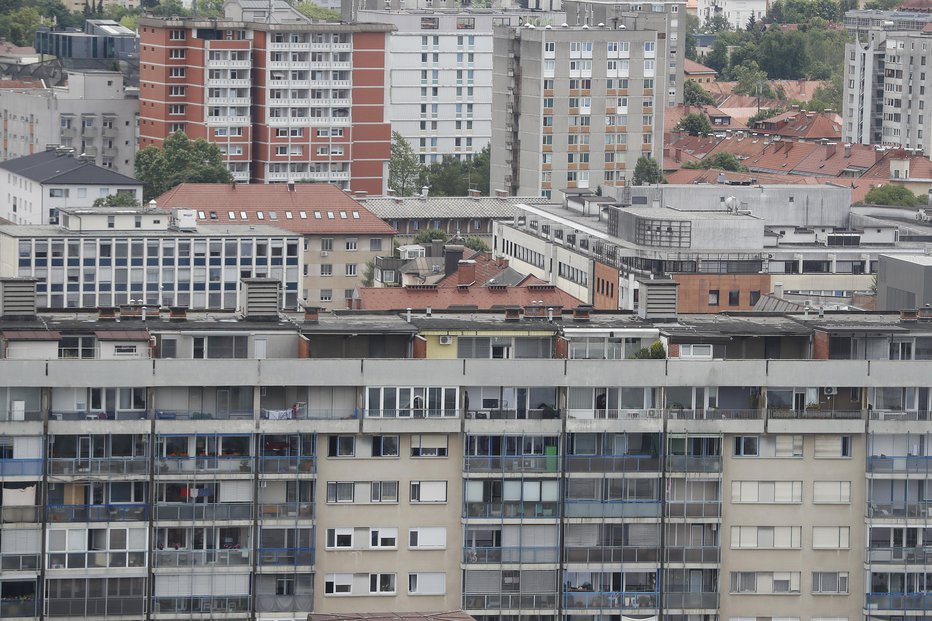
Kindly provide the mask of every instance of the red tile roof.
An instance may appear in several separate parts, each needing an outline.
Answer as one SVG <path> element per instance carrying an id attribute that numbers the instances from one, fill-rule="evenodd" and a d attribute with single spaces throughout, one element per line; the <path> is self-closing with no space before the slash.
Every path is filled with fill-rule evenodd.
<path id="1" fill-rule="evenodd" d="M 836 177 L 845 174 L 856 177 L 873 167 L 879 154 L 871 146 L 856 144 L 849 145 L 839 144 L 821 144 L 797 165 L 793 172 L 797 174 L 807 174 Z"/>
<path id="2" fill-rule="evenodd" d="M 841 139 L 841 124 L 833 114 L 798 111 L 792 110 L 768 119 L 758 121 L 753 128 L 757 132 L 804 140 L 817 140 L 822 139 L 837 140 Z"/>
<path id="3" fill-rule="evenodd" d="M 727 182 L 749 182 L 753 180 L 761 184 L 789 184 L 812 185 L 826 182 L 811 176 L 789 175 L 782 175 L 763 173 L 747 173 L 731 172 L 712 169 L 708 170 L 700 169 L 681 169 L 666 175 L 667 183 L 672 184 L 717 184 L 719 175 L 724 174 Z"/>
<path id="4" fill-rule="evenodd" d="M 229 224 L 244 225 L 267 224 L 305 235 L 326 234 L 367 234 L 390 235 L 395 233 L 394 229 L 336 186 L 325 184 L 295 184 L 291 191 L 287 184 L 201 184 L 183 183 L 155 199 L 159 207 L 165 209 L 193 209 L 198 211 L 198 220 L 206 224 Z"/>
<path id="5" fill-rule="evenodd" d="M 37 88 L 44 88 L 44 84 L 41 80 L 33 79 L 0 79 L 0 89 L 14 89 Z"/>
<path id="6" fill-rule="evenodd" d="M 932 160 L 925 156 L 916 154 L 907 154 L 903 149 L 893 149 L 875 153 L 877 158 L 875 164 L 859 178 L 862 180 L 872 182 L 876 185 L 881 185 L 892 178 L 890 171 L 890 160 L 895 159 L 909 158 L 909 179 L 932 179 Z M 864 147 L 872 149 L 874 147 Z"/>
<path id="7" fill-rule="evenodd" d="M 772 172 L 780 174 L 788 174 L 795 169 L 798 164 L 819 146 L 813 143 L 782 141 L 778 141 L 770 144 L 758 155 L 743 160 L 742 164 L 753 171 L 764 172 Z"/>
<path id="8" fill-rule="evenodd" d="M 475 282 L 480 285 L 494 278 L 503 271 L 508 268 L 509 264 L 508 260 L 503 258 L 493 258 L 491 253 L 486 253 L 467 250 L 467 253 L 471 252 L 471 255 L 464 255 L 464 259 L 475 261 L 476 270 L 475 275 Z M 440 279 L 436 284 L 439 286 L 457 286 L 459 283 L 459 277 L 458 273 L 454 272 Z"/>
<path id="9" fill-rule="evenodd" d="M 687 76 L 694 75 L 717 75 L 717 72 L 711 68 L 689 59 L 684 59 L 684 72 Z"/>

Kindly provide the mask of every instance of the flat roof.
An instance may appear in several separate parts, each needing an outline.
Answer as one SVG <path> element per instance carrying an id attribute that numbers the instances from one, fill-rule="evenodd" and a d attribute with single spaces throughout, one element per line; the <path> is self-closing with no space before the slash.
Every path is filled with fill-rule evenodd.
<path id="1" fill-rule="evenodd" d="M 103 229 L 88 231 L 78 231 L 68 230 L 56 225 L 0 225 L 0 234 L 16 238 L 29 237 L 97 237 L 120 238 L 157 237 L 206 237 L 210 236 L 231 237 L 276 236 L 299 238 L 301 235 L 276 226 L 264 225 L 238 226 L 217 224 L 219 225 L 199 225 L 194 230 L 181 230 L 170 228 L 156 230 L 128 229 Z"/>
<path id="2" fill-rule="evenodd" d="M 932 266 L 932 255 L 918 254 L 890 255 L 881 255 L 881 258 L 894 258 L 898 260 L 923 266 Z"/>

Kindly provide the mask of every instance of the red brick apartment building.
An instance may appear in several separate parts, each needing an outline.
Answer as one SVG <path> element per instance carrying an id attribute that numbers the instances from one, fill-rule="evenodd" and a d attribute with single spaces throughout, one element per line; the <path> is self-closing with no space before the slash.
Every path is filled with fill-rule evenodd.
<path id="1" fill-rule="evenodd" d="M 198 18 L 140 19 L 140 148 L 161 143 L 171 132 L 182 130 L 191 138 L 204 138 L 218 145 L 236 181 L 263 183 L 309 180 L 332 183 L 348 190 L 384 194 L 391 137 L 390 123 L 385 121 L 385 61 L 387 37 L 392 25 L 315 23 L 295 13 L 260 22 L 253 13 L 240 20 Z"/>

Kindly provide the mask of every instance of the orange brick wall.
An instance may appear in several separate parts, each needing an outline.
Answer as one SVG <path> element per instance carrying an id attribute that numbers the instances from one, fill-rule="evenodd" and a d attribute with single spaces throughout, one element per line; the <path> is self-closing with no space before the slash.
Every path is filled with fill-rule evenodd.
<path id="1" fill-rule="evenodd" d="M 679 283 L 677 311 L 681 313 L 713 313 L 730 311 L 751 310 L 750 291 L 758 291 L 763 295 L 771 291 L 771 277 L 766 274 L 675 274 L 671 277 Z M 716 307 L 709 305 L 709 290 L 719 290 L 719 303 Z M 729 292 L 733 290 L 739 290 L 739 304 L 735 306 L 729 305 Z"/>

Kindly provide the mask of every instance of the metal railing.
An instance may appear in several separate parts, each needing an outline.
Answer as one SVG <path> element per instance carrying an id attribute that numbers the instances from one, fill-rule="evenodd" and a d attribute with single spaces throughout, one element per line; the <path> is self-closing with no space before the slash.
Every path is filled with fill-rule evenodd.
<path id="1" fill-rule="evenodd" d="M 313 595 L 308 594 L 288 596 L 284 595 L 256 594 L 256 612 L 280 612 L 299 611 L 303 612 L 312 610 L 313 604 Z"/>
<path id="2" fill-rule="evenodd" d="M 764 417 L 764 412 L 760 409 L 688 409 L 672 408 L 667 410 L 667 417 L 671 420 L 759 420 Z"/>
<path id="3" fill-rule="evenodd" d="M 0 476 L 32 476 L 39 477 L 42 475 L 43 461 L 41 458 L 31 458 L 27 459 L 0 459 Z"/>
<path id="4" fill-rule="evenodd" d="M 540 547 L 526 547 L 516 546 L 514 547 L 472 547 L 463 549 L 463 562 L 468 563 L 484 564 L 489 563 L 554 563 L 559 562 L 559 548 L 554 546 Z"/>
<path id="5" fill-rule="evenodd" d="M 162 568 L 171 567 L 193 567 L 210 565 L 215 566 L 242 566 L 251 564 L 251 546 L 242 548 L 235 548 L 212 550 L 164 549 L 153 552 L 153 566 Z"/>
<path id="6" fill-rule="evenodd" d="M 718 455 L 709 455 L 705 456 L 695 455 L 667 455 L 665 459 L 666 470 L 672 472 L 695 472 L 716 473 L 722 471 L 722 457 Z"/>
<path id="7" fill-rule="evenodd" d="M 157 596 L 152 598 L 152 613 L 197 613 L 201 614 L 216 613 L 230 613 L 247 612 L 250 607 L 251 598 L 247 595 L 239 596 L 223 596 L 161 597 Z"/>
<path id="8" fill-rule="evenodd" d="M 158 420 L 251 420 L 255 418 L 253 410 L 232 411 L 218 412 L 207 412 L 184 410 L 156 410 L 155 417 Z"/>
<path id="9" fill-rule="evenodd" d="M 613 591 L 591 592 L 572 591 L 563 593 L 564 608 L 571 609 L 648 609 L 657 608 L 659 596 L 657 592 L 617 592 Z"/>
<path id="10" fill-rule="evenodd" d="M 927 473 L 932 471 L 932 456 L 922 456 L 912 455 L 898 456 L 881 455 L 868 457 L 868 472 L 881 473 Z"/>
<path id="11" fill-rule="evenodd" d="M 48 569 L 107 568 L 146 567 L 146 553 L 141 551 L 132 552 L 122 551 L 89 551 L 85 552 L 52 553 L 48 555 Z"/>
<path id="12" fill-rule="evenodd" d="M 257 549 L 257 565 L 282 566 L 309 566 L 314 564 L 315 560 L 315 549 L 310 547 L 305 548 L 261 548 Z"/>
<path id="13" fill-rule="evenodd" d="M 556 455 L 548 456 L 538 456 L 530 455 L 528 456 L 466 456 L 465 461 L 465 471 L 471 472 L 558 472 L 560 468 L 560 457 Z"/>
<path id="14" fill-rule="evenodd" d="M 466 517 L 477 518 L 495 517 L 510 518 L 551 518 L 560 516 L 560 503 L 555 501 L 547 502 L 503 501 L 499 502 L 466 502 Z"/>
<path id="15" fill-rule="evenodd" d="M 548 419 L 558 419 L 562 416 L 559 409 L 549 408 L 521 410 L 519 417 L 519 411 L 515 409 L 490 409 L 468 410 L 466 413 L 466 419 L 516 420 L 514 419 L 531 419 L 535 420 Z"/>
<path id="16" fill-rule="evenodd" d="M 49 421 L 87 421 L 98 420 L 102 421 L 125 420 L 146 420 L 150 417 L 147 412 L 143 410 L 119 410 L 115 411 L 51 411 L 49 415 Z"/>
<path id="17" fill-rule="evenodd" d="M 146 598 L 144 596 L 128 597 L 109 596 L 105 597 L 69 598 L 54 598 L 50 597 L 46 599 L 46 615 L 50 617 L 85 617 L 115 615 L 142 615 L 145 611 Z"/>
<path id="18" fill-rule="evenodd" d="M 463 594 L 463 607 L 468 610 L 489 610 L 512 609 L 519 610 L 524 609 L 555 610 L 558 604 L 557 595 L 553 593 L 535 594 L 516 594 L 503 593 L 499 594 Z"/>
<path id="19" fill-rule="evenodd" d="M 148 457 L 130 457 L 124 458 L 113 457 L 109 458 L 48 458 L 48 475 L 123 475 L 138 474 L 143 475 L 148 473 Z"/>
<path id="20" fill-rule="evenodd" d="M 147 519 L 148 511 L 148 504 L 106 504 L 104 505 L 47 505 L 47 520 L 53 522 L 108 522 L 141 521 Z"/>
<path id="21" fill-rule="evenodd" d="M 865 607 L 870 610 L 927 610 L 932 609 L 932 594 L 923 592 L 897 593 L 879 593 L 873 592 L 866 594 Z"/>
<path id="22" fill-rule="evenodd" d="M 159 457 L 156 463 L 156 474 L 172 474 L 180 472 L 187 472 L 194 473 L 209 472 L 252 473 L 254 468 L 254 458 L 250 456 L 241 456 L 221 455 L 219 456 L 171 456 Z"/>
<path id="23" fill-rule="evenodd" d="M 659 517 L 661 513 L 661 502 L 655 498 L 646 500 L 607 501 L 591 500 L 568 500 L 565 504 L 564 511 L 566 517 Z"/>
<path id="24" fill-rule="evenodd" d="M 13 617 L 37 617 L 35 597 L 31 598 L 17 599 L 0 599 L 0 617 L 5 619 Z"/>
<path id="25" fill-rule="evenodd" d="M 40 554 L 37 553 L 33 554 L 4 554 L 0 555 L 0 571 L 25 571 L 38 570 L 40 562 Z"/>
<path id="26" fill-rule="evenodd" d="M 817 410 L 813 409 L 801 410 L 770 409 L 768 412 L 768 418 L 773 419 L 817 419 L 840 420 L 855 420 L 864 418 L 864 414 L 861 410 L 853 411 L 845 411 Z"/>
<path id="27" fill-rule="evenodd" d="M 881 410 L 871 410 L 869 413 L 870 420 L 885 421 L 927 421 L 932 420 L 932 411 L 920 410 L 922 411 L 890 410 L 879 409 Z"/>
<path id="28" fill-rule="evenodd" d="M 703 517 L 721 517 L 722 505 L 720 500 L 698 501 L 689 501 L 667 500 L 664 505 L 666 516 L 672 517 L 698 518 Z"/>
<path id="29" fill-rule="evenodd" d="M 42 507 L 37 506 L 4 506 L 0 508 L 0 523 L 39 523 Z"/>
<path id="30" fill-rule="evenodd" d="M 223 520 L 247 520 L 252 519 L 252 510 L 253 504 L 249 502 L 241 502 L 239 503 L 197 504 L 157 504 L 155 508 L 155 519 L 165 521 L 179 521 L 202 520 L 206 521 Z"/>
<path id="31" fill-rule="evenodd" d="M 40 410 L 27 410 L 21 413 L 23 418 L 19 418 L 19 414 L 14 414 L 13 412 L 9 411 L 0 412 L 0 422 L 39 422 L 45 420 L 44 412 Z"/>
<path id="32" fill-rule="evenodd" d="M 589 419 L 602 420 L 621 420 L 662 419 L 663 410 L 659 409 L 648 409 L 626 408 L 613 409 L 597 408 L 566 409 L 567 418 L 587 420 Z"/>
<path id="33" fill-rule="evenodd" d="M 655 563 L 660 560 L 660 549 L 656 547 L 606 546 L 599 546 L 595 547 L 565 547 L 564 552 L 564 562 L 571 563 L 636 563 L 640 562 Z"/>
<path id="34" fill-rule="evenodd" d="M 456 418 L 460 412 L 456 409 L 417 409 L 409 408 L 407 409 L 369 409 L 365 410 L 365 418 Z"/>
<path id="35" fill-rule="evenodd" d="M 868 551 L 868 560 L 873 563 L 879 563 L 886 562 L 896 564 L 912 563 L 925 565 L 932 564 L 932 548 L 918 547 L 879 547 L 871 546 Z"/>
<path id="36" fill-rule="evenodd" d="M 265 474 L 315 473 L 315 458 L 312 456 L 259 456 L 259 473 Z"/>
<path id="37" fill-rule="evenodd" d="M 718 608 L 719 604 L 719 593 L 715 592 L 670 592 L 668 591 L 663 594 L 663 600 L 665 608 L 678 609 L 709 609 Z"/>
<path id="38" fill-rule="evenodd" d="M 291 502 L 289 503 L 258 503 L 258 518 L 263 519 L 310 518 L 314 516 L 314 502 Z"/>
<path id="39" fill-rule="evenodd" d="M 671 563 L 720 563 L 721 551 L 719 546 L 671 546 L 665 548 L 664 553 L 666 562 Z"/>
<path id="40" fill-rule="evenodd" d="M 606 472 L 612 473 L 635 472 L 660 472 L 660 457 L 649 455 L 597 455 L 591 456 L 571 455 L 566 457 L 566 472 L 595 472 L 599 473 Z"/>

